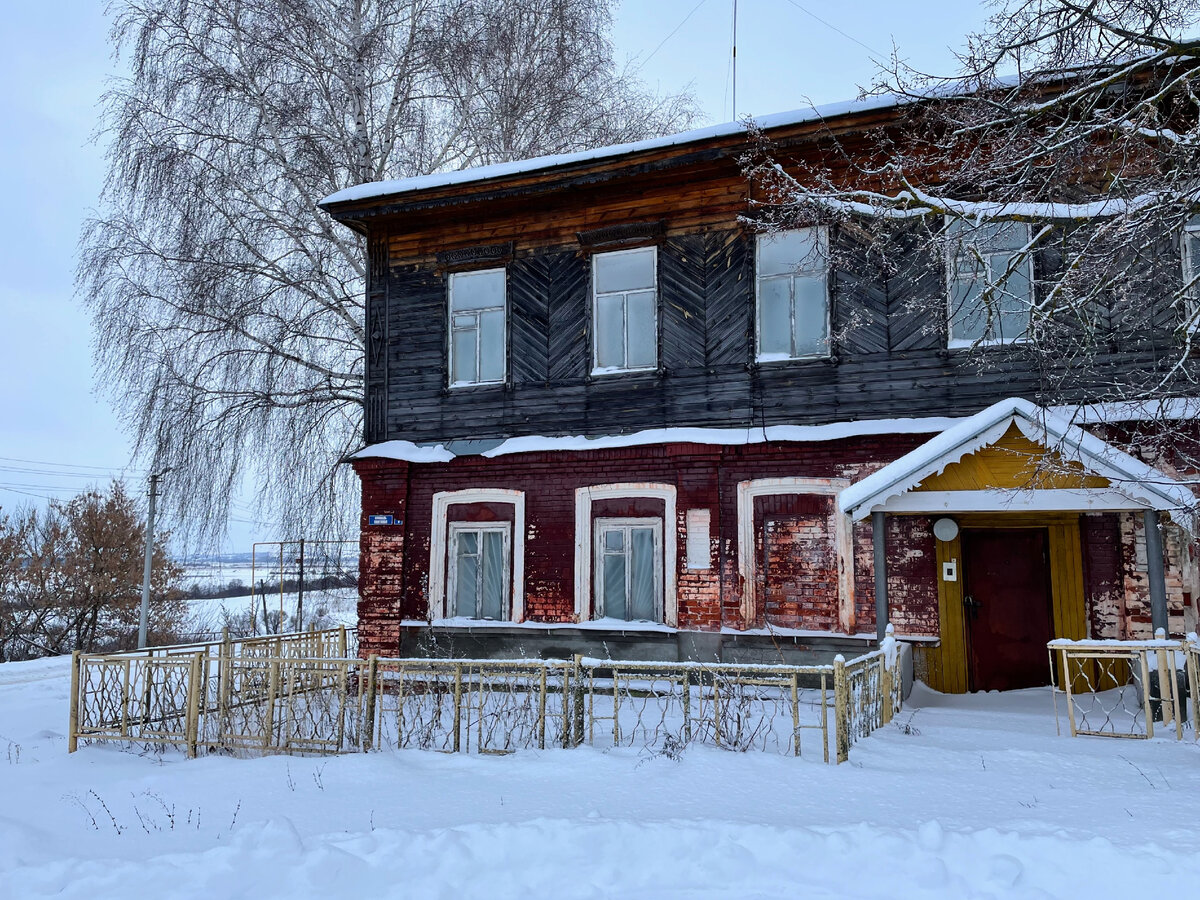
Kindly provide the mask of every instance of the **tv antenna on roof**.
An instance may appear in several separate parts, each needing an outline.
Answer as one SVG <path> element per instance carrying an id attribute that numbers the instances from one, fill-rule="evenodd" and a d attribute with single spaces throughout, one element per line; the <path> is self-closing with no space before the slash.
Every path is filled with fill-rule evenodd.
<path id="1" fill-rule="evenodd" d="M 737 69 L 737 57 L 736 50 L 737 28 L 737 14 L 738 0 L 733 0 L 732 48 L 732 119 L 736 121 Z"/>

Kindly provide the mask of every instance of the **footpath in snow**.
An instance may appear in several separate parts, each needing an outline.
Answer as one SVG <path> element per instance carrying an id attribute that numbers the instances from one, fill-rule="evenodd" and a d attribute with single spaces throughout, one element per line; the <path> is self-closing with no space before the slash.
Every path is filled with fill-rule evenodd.
<path id="1" fill-rule="evenodd" d="M 69 665 L 59 659 L 0 665 L 0 897 L 253 897 L 572 898 L 1073 897 L 1190 896 L 1200 885 L 1200 745 L 1164 740 L 1144 742 L 1058 737 L 1046 690 L 947 698 L 919 688 L 895 723 L 855 746 L 850 763 L 837 767 L 803 759 L 692 747 L 678 761 L 643 750 L 550 750 L 486 757 L 407 751 L 330 758 L 186 759 L 176 753 L 146 754 L 112 745 L 89 745 L 68 756 L 65 743 Z"/>

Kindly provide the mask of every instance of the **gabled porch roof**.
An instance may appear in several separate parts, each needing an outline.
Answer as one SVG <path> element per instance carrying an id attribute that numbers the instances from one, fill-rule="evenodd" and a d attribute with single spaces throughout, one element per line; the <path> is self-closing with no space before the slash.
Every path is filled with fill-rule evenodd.
<path id="1" fill-rule="evenodd" d="M 906 512 L 1038 510 L 1079 510 L 1148 509 L 1172 513 L 1176 520 L 1189 527 L 1197 498 L 1186 486 L 1157 469 L 1116 448 L 1052 412 L 1021 398 L 1008 398 L 952 426 L 895 461 L 844 490 L 839 497 L 839 509 L 856 521 L 878 511 Z M 982 449 L 994 445 L 1014 426 L 1025 438 L 1054 454 L 1061 463 L 1080 465 L 1084 471 L 1107 481 L 1107 487 L 1040 488 L 1036 487 L 1002 487 L 934 493 L 914 491 L 923 481 Z"/>

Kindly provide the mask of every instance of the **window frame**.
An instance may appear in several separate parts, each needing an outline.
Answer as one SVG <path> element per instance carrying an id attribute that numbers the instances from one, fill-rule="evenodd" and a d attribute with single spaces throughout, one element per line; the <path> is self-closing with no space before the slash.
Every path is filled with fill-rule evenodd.
<path id="1" fill-rule="evenodd" d="M 658 261 L 658 245 L 653 244 L 631 248 L 592 253 L 590 259 L 592 364 L 590 375 L 602 376 L 641 372 L 652 372 L 658 369 L 661 350 L 659 341 L 660 299 Z M 623 299 L 623 334 L 624 358 L 629 358 L 628 294 L 641 292 L 647 289 L 600 292 L 597 287 L 598 270 L 596 258 L 648 252 L 653 256 L 653 322 L 655 357 L 653 364 L 642 366 L 599 366 L 599 318 L 598 311 L 600 298 L 620 295 Z"/>
<path id="2" fill-rule="evenodd" d="M 1200 266 L 1200 246 L 1192 248 L 1193 241 L 1200 245 L 1200 214 L 1189 216 L 1180 233 L 1180 251 L 1184 293 L 1187 306 L 1185 313 L 1187 317 L 1186 327 L 1193 332 L 1200 331 Z"/>
<path id="3" fill-rule="evenodd" d="M 448 523 L 446 566 L 447 570 L 446 605 L 456 613 L 448 618 L 469 618 L 482 621 L 513 622 L 511 583 L 513 579 L 512 556 L 512 523 L 506 521 L 486 522 L 454 521 Z M 458 567 L 458 540 L 463 533 L 474 533 L 479 535 L 479 560 L 483 559 L 482 532 L 498 532 L 502 534 L 502 568 L 504 572 L 501 602 L 502 618 L 490 619 L 477 615 L 483 600 L 482 590 L 483 566 L 479 565 L 480 592 L 476 598 L 476 616 L 458 616 L 457 605 Z"/>
<path id="4" fill-rule="evenodd" d="M 447 352 L 447 386 L 452 389 L 506 384 L 508 376 L 509 322 L 509 299 L 507 287 L 507 266 L 493 267 L 478 269 L 466 269 L 449 273 L 447 284 Z M 454 336 L 456 331 L 454 320 L 457 315 L 474 315 L 476 336 L 475 373 L 478 379 L 480 373 L 482 348 L 480 317 L 482 313 L 498 310 L 504 315 L 501 330 L 502 345 L 501 352 L 502 366 L 500 378 L 491 380 L 455 381 L 455 363 Z M 503 297 L 501 305 L 454 312 L 454 284 L 457 277 L 480 275 L 500 272 L 503 279 Z"/>
<path id="5" fill-rule="evenodd" d="M 632 543 L 629 531 L 634 528 L 651 528 L 653 537 L 653 556 L 654 618 L 650 620 L 625 618 L 619 621 L 665 623 L 665 595 L 664 576 L 663 519 L 656 516 L 643 517 L 598 517 L 593 520 L 593 554 L 594 582 L 593 619 L 610 618 L 604 608 L 604 557 L 603 536 L 606 530 L 619 528 L 624 530 L 626 537 L 625 557 L 626 610 L 630 601 L 632 578 Z"/>
<path id="6" fill-rule="evenodd" d="M 810 274 L 807 270 L 798 270 L 790 274 L 774 274 L 765 276 L 761 274 L 762 240 L 776 235 L 771 232 L 761 232 L 755 236 L 754 258 L 755 324 L 755 362 L 759 364 L 783 363 L 801 360 L 829 359 L 833 352 L 832 329 L 832 294 L 830 285 L 829 230 L 824 224 L 784 230 L 780 233 L 815 231 L 817 235 L 817 252 L 822 261 L 819 269 Z M 824 284 L 825 310 L 825 348 L 823 352 L 799 354 L 795 353 L 795 327 L 796 305 L 795 282 L 797 278 L 810 277 L 818 272 Z M 762 321 L 761 288 L 763 279 L 787 278 L 790 286 L 789 306 L 790 340 L 793 348 L 789 355 L 783 356 L 774 353 L 764 355 L 762 348 Z"/>
<path id="7" fill-rule="evenodd" d="M 948 241 L 944 253 L 947 350 L 953 350 L 1027 343 L 1030 339 L 1030 330 L 1032 326 L 1032 310 L 1036 297 L 1036 289 L 1033 252 L 1029 253 L 1024 261 L 1029 285 L 1029 319 L 1023 333 L 1013 337 L 985 338 L 975 339 L 954 337 L 955 312 L 954 303 L 954 283 L 967 280 L 955 275 L 955 258 L 961 256 Z M 985 224 L 1010 224 L 1024 229 L 1026 246 L 1032 239 L 1032 228 L 1030 223 L 1010 220 L 988 220 Z M 988 252 L 980 251 L 989 266 L 993 256 L 1003 254 L 1012 255 L 1018 252 L 1011 250 L 998 250 Z M 956 219 L 947 216 L 945 220 L 947 230 Z"/>

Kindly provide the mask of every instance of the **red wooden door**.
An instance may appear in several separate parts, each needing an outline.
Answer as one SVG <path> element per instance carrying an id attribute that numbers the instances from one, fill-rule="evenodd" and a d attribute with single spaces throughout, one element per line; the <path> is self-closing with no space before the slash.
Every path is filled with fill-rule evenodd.
<path id="1" fill-rule="evenodd" d="M 1046 643 L 1053 638 L 1047 531 L 1035 529 L 964 529 L 962 533 L 964 564 L 964 614 L 967 632 L 970 676 L 972 690 L 1008 690 L 1050 684 L 1050 673 Z"/>

